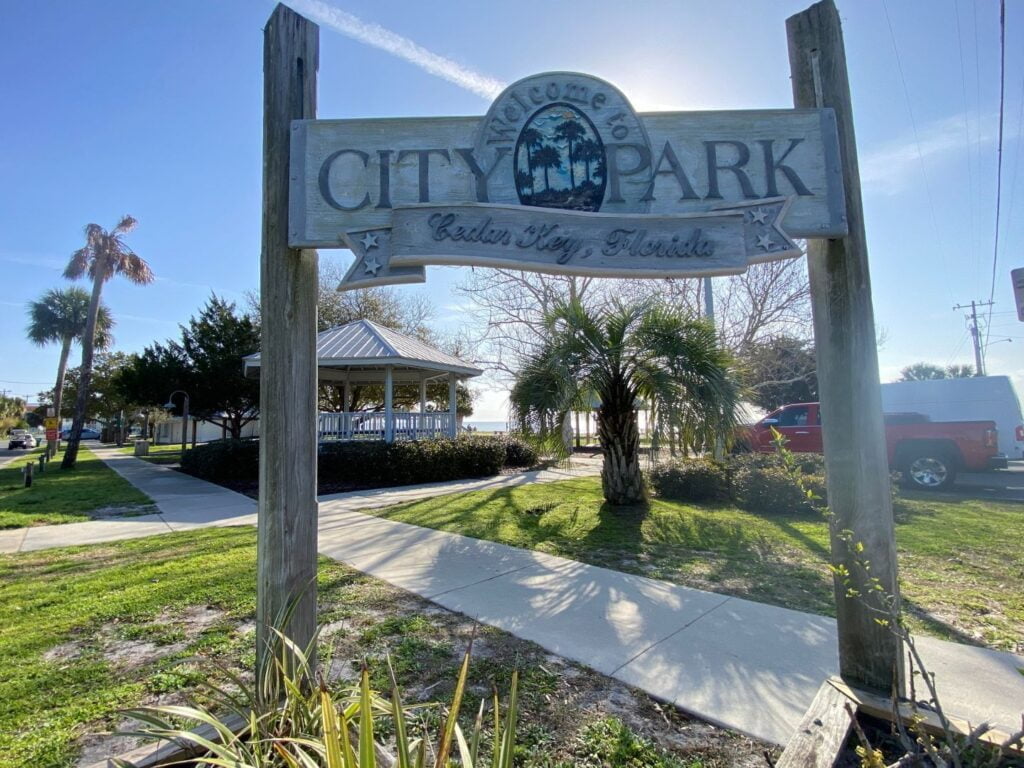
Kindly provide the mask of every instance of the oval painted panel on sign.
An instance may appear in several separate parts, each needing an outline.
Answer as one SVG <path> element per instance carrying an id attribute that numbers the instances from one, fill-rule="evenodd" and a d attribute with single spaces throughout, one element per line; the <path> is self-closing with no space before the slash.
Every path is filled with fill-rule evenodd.
<path id="1" fill-rule="evenodd" d="M 530 116 L 519 134 L 514 153 L 514 170 L 517 196 L 523 205 L 594 212 L 600 209 L 606 186 L 607 162 L 604 144 L 596 128 L 588 117 L 570 104 L 562 102 L 547 105 Z"/>

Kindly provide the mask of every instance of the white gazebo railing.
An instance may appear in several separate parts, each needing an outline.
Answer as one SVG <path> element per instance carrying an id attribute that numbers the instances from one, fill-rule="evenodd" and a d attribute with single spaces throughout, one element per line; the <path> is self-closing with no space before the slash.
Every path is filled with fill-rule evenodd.
<path id="1" fill-rule="evenodd" d="M 321 412 L 318 416 L 319 441 L 388 440 L 387 414 L 383 412 Z M 456 423 L 453 413 L 440 411 L 422 413 L 395 411 L 392 415 L 392 437 L 397 440 L 430 439 L 456 435 Z"/>

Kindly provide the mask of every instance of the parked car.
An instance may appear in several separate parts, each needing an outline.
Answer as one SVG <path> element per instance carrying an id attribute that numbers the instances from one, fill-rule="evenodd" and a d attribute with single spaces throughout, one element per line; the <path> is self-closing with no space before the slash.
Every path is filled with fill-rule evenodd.
<path id="1" fill-rule="evenodd" d="M 96 440 L 100 439 L 100 432 L 97 430 L 89 428 L 83 428 L 80 437 L 83 440 Z M 71 429 L 65 429 L 60 434 L 61 440 L 66 440 L 70 439 Z"/>
<path id="2" fill-rule="evenodd" d="M 25 449 L 31 449 L 37 447 L 37 441 L 29 432 L 22 430 L 13 430 L 9 437 L 8 451 L 16 448 Z"/>
<path id="3" fill-rule="evenodd" d="M 999 452 L 1009 459 L 1024 459 L 1024 421 L 1018 396 L 1008 376 L 982 376 L 977 377 L 885 383 L 881 385 L 882 404 L 884 412 L 914 412 L 928 415 L 933 421 L 993 420 L 999 432 Z"/>
<path id="4" fill-rule="evenodd" d="M 1006 458 L 998 454 L 998 432 L 994 421 L 933 421 L 926 415 L 918 413 L 890 413 L 885 415 L 885 429 L 889 466 L 903 474 L 904 482 L 911 487 L 933 490 L 944 489 L 952 485 L 958 471 L 983 471 L 1006 467 Z M 795 452 L 821 453 L 823 449 L 819 403 L 786 404 L 749 428 L 748 438 L 751 449 L 761 452 L 774 452 L 772 427 L 784 436 L 788 450 Z"/>

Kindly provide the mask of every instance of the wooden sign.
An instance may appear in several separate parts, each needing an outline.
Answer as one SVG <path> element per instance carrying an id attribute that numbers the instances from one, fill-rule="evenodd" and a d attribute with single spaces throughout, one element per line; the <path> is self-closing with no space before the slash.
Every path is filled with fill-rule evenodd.
<path id="1" fill-rule="evenodd" d="M 744 270 L 753 257 L 786 258 L 797 254 L 790 237 L 842 237 L 847 231 L 834 113 L 828 109 L 636 114 L 625 97 L 611 84 L 587 75 L 555 72 L 525 78 L 502 92 L 485 117 L 294 121 L 292 125 L 290 175 L 289 246 L 296 248 L 353 248 L 358 255 L 369 255 L 352 243 L 367 234 L 390 241 L 389 231 L 401 215 L 407 225 L 400 253 L 376 252 L 359 284 L 422 281 L 426 263 L 491 264 L 546 271 L 646 276 L 730 274 Z M 462 242 L 451 252 L 440 252 L 416 206 L 498 205 L 493 212 L 511 235 L 542 219 L 556 238 L 577 239 L 585 229 L 590 248 L 615 249 L 615 244 L 587 229 L 610 226 L 603 216 L 653 216 L 661 237 L 686 242 L 695 230 L 719 233 L 725 210 L 755 210 L 779 199 L 788 200 L 781 219 L 770 222 L 777 248 L 743 248 L 742 226 L 735 223 L 731 237 L 716 237 L 711 255 L 681 259 L 574 259 L 571 266 L 514 249 Z M 451 213 L 472 229 L 468 209 Z M 642 218 L 631 220 L 639 232 L 646 229 Z M 421 244 L 411 237 L 418 231 L 426 238 Z"/>

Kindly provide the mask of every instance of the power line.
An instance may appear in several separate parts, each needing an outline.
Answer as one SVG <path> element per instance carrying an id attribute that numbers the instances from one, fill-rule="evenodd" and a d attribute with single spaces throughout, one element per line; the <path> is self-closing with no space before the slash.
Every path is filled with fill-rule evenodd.
<path id="1" fill-rule="evenodd" d="M 980 266 L 981 252 L 978 246 L 976 227 L 976 192 L 969 124 L 967 91 L 963 44 L 963 39 L 959 9 L 959 0 L 952 0 L 954 8 L 958 43 L 963 109 L 963 122 L 965 138 L 965 146 L 969 180 L 967 191 L 971 247 L 975 252 L 975 274 L 980 273 Z"/>
<path id="2" fill-rule="evenodd" d="M 998 258 L 1001 205 L 1001 189 L 1003 146 L 1005 103 L 1005 0 L 1000 0 L 1000 88 L 998 134 L 997 173 L 995 227 L 991 284 L 988 303 L 990 314 L 994 296 Z M 988 339 L 988 333 L 986 329 L 986 343 Z"/>
<path id="3" fill-rule="evenodd" d="M 954 312 L 966 309 L 970 309 L 970 323 L 968 330 L 971 335 L 974 348 L 975 362 L 975 375 L 980 376 L 985 376 L 985 361 L 984 359 L 985 347 L 981 340 L 981 333 L 978 321 L 977 311 L 978 307 L 991 306 L 992 302 L 980 302 L 972 300 L 969 305 L 962 305 L 958 304 L 953 307 Z M 986 345 L 987 343 L 987 328 L 986 330 Z"/>
<path id="4" fill-rule="evenodd" d="M 938 227 L 931 184 L 928 175 L 912 105 L 899 51 L 886 0 L 882 0 L 882 5 L 889 31 L 899 74 L 915 140 L 919 162 L 926 191 L 932 223 L 933 235 L 938 239 Z M 952 298 L 953 294 L 949 281 L 949 269 L 944 248 L 939 250 L 943 263 L 943 271 L 946 278 L 946 288 Z"/>

